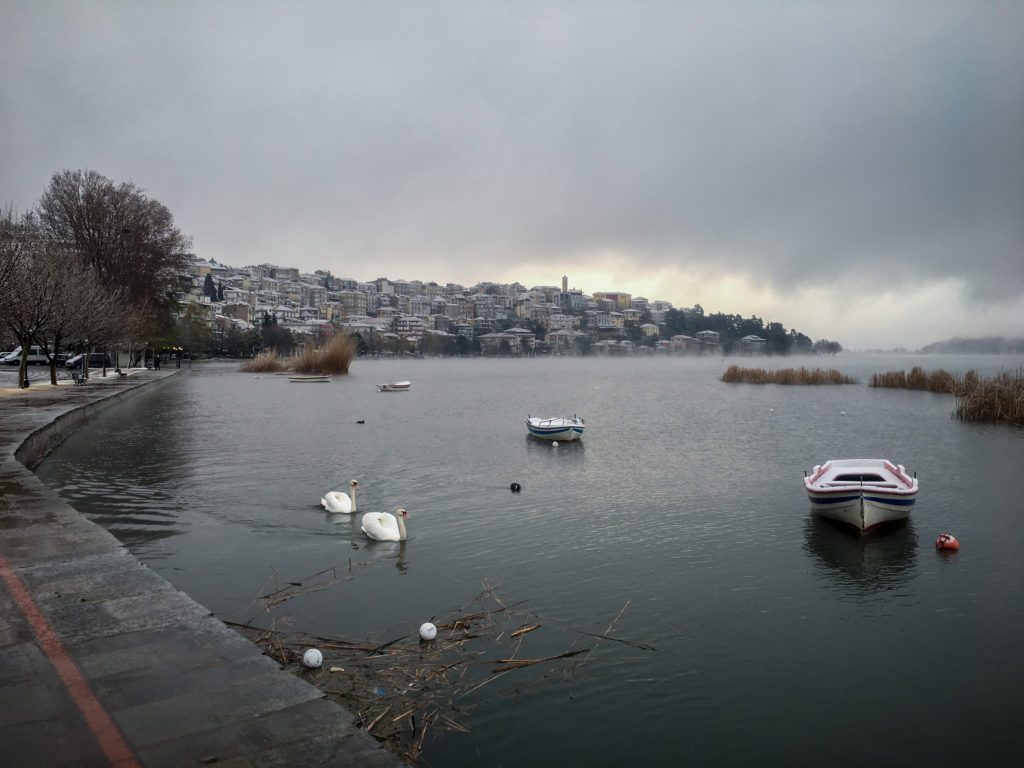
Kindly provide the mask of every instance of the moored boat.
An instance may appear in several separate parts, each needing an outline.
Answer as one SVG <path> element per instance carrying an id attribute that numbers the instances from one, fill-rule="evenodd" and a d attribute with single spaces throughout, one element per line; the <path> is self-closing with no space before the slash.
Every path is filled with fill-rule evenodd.
<path id="1" fill-rule="evenodd" d="M 410 389 L 411 385 L 411 381 L 396 381 L 377 385 L 379 391 L 383 392 L 400 391 L 405 391 Z"/>
<path id="2" fill-rule="evenodd" d="M 295 383 L 326 383 L 331 381 L 331 376 L 327 375 L 289 375 L 289 381 Z"/>
<path id="3" fill-rule="evenodd" d="M 576 417 L 553 417 L 545 418 L 528 416 L 526 422 L 529 434 L 534 437 L 546 440 L 554 440 L 571 441 L 581 439 L 585 428 L 584 420 Z"/>
<path id="4" fill-rule="evenodd" d="M 914 505 L 918 491 L 918 480 L 908 475 L 904 467 L 883 459 L 843 459 L 829 461 L 814 467 L 809 477 L 805 475 L 804 482 L 814 514 L 850 525 L 864 533 L 886 523 L 902 521 L 908 517 Z"/>

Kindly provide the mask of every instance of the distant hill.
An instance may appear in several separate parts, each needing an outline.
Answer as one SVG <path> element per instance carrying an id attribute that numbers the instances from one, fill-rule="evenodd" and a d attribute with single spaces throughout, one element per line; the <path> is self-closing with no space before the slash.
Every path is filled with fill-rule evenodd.
<path id="1" fill-rule="evenodd" d="M 924 353 L 945 354 L 1024 354 L 1024 338 L 1008 339 L 1000 337 L 962 338 L 958 337 L 933 343 L 922 348 L 920 352 Z"/>

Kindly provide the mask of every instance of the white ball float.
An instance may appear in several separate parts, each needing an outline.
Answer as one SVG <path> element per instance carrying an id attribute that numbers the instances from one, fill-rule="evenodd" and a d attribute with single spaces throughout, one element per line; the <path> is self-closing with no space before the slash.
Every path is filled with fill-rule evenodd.
<path id="1" fill-rule="evenodd" d="M 553 441 L 552 443 L 552 447 L 558 447 L 558 445 L 559 445 L 557 441 Z"/>
<path id="2" fill-rule="evenodd" d="M 427 641 L 431 641 L 435 639 L 437 634 L 437 627 L 432 623 L 426 621 L 419 629 L 419 634 L 422 639 Z"/>
<path id="3" fill-rule="evenodd" d="M 303 666 L 310 669 L 317 669 L 321 667 L 323 662 L 323 657 L 321 651 L 315 648 L 310 648 L 305 651 L 303 655 L 302 662 Z"/>

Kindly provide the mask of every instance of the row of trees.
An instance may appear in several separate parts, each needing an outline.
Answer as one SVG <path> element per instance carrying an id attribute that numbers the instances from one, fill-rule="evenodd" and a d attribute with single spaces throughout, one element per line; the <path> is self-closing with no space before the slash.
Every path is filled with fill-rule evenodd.
<path id="1" fill-rule="evenodd" d="M 18 386 L 27 386 L 26 370 L 28 350 L 35 343 L 51 354 L 50 382 L 56 383 L 56 354 L 69 346 L 83 350 L 124 347 L 158 345 L 176 337 L 173 290 L 178 275 L 188 267 L 190 241 L 175 226 L 170 211 L 133 184 L 114 182 L 93 171 L 64 171 L 54 175 L 35 208 L 20 214 L 10 207 L 0 213 L 0 330 L 23 349 Z"/>
<path id="2" fill-rule="evenodd" d="M 782 323 L 764 321 L 755 315 L 749 318 L 734 314 L 718 313 L 706 314 L 699 304 L 689 310 L 671 309 L 667 314 L 664 325 L 667 336 L 682 334 L 694 336 L 700 331 L 709 330 L 719 332 L 721 348 L 726 354 L 732 351 L 740 339 L 751 334 L 766 339 L 766 353 L 773 355 L 806 354 L 835 354 L 843 349 L 838 342 L 822 339 L 814 342 L 807 336 L 794 329 L 787 330 Z"/>

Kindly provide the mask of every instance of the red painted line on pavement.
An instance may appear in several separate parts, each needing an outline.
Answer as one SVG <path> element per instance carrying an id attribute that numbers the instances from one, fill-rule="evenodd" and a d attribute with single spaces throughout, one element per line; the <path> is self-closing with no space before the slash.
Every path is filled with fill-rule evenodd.
<path id="1" fill-rule="evenodd" d="M 135 768 L 139 765 L 118 729 L 100 702 L 27 589 L 25 585 L 13 570 L 4 556 L 0 554 L 0 573 L 9 591 L 33 630 L 41 647 L 54 667 L 110 763 L 117 768 Z"/>

